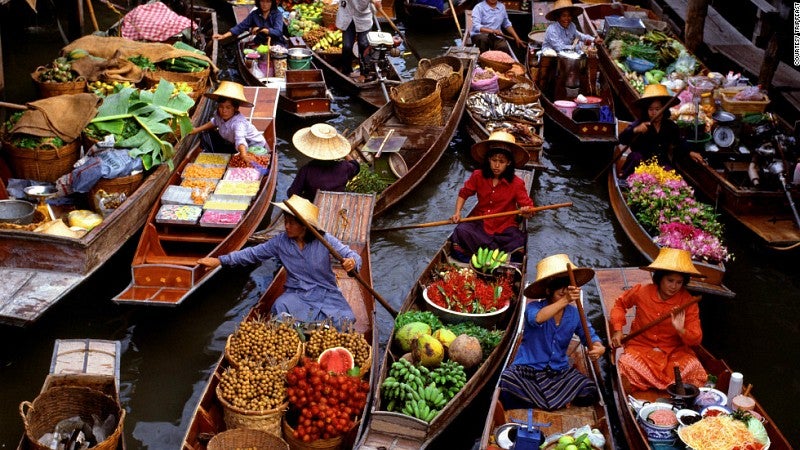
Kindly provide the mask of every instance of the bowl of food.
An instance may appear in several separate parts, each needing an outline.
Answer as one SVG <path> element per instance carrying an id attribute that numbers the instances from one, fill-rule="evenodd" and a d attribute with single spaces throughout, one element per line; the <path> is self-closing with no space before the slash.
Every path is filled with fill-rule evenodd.
<path id="1" fill-rule="evenodd" d="M 725 406 L 728 402 L 727 396 L 719 390 L 707 387 L 699 387 L 700 392 L 694 400 L 695 408 L 702 409 L 709 406 Z"/>
<path id="2" fill-rule="evenodd" d="M 678 421 L 681 426 L 688 426 L 694 424 L 702 419 L 701 415 L 696 411 L 689 409 L 682 409 L 676 412 L 676 416 Z"/>
<path id="3" fill-rule="evenodd" d="M 661 442 L 674 441 L 675 437 L 675 431 L 678 426 L 678 420 L 672 405 L 668 403 L 656 402 L 646 404 L 639 410 L 638 417 L 639 421 L 646 433 L 648 440 L 652 442 Z"/>
<path id="4" fill-rule="evenodd" d="M 702 409 L 700 412 L 701 417 L 705 418 L 706 417 L 715 417 L 725 415 L 730 415 L 730 410 L 724 406 L 712 405 L 713 406 L 708 406 Z"/>

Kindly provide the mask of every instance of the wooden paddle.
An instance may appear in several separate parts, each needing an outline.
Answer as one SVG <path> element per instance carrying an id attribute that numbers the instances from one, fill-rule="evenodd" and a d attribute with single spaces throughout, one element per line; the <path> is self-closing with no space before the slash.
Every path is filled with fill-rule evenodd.
<path id="1" fill-rule="evenodd" d="M 0 101 L 0 107 L 6 107 L 4 108 L 23 110 L 28 110 L 29 108 L 28 106 L 19 104 L 4 102 Z"/>
<path id="2" fill-rule="evenodd" d="M 442 220 L 433 222 L 414 224 L 395 227 L 381 228 L 372 229 L 373 232 L 384 231 L 393 231 L 416 228 L 423 228 L 440 226 L 454 224 L 456 224 L 450 220 Z M 459 223 L 470 222 L 480 220 L 507 216 L 521 214 L 523 210 L 514 210 L 505 212 L 491 214 L 479 216 L 474 216 L 461 219 Z M 573 206 L 573 202 L 564 203 L 542 206 L 533 208 L 531 212 L 536 212 L 546 210 Z"/>
<path id="3" fill-rule="evenodd" d="M 382 8 L 378 10 L 388 22 L 390 25 L 398 34 L 402 39 L 408 49 L 410 50 L 417 60 L 421 59 L 419 52 L 414 48 L 408 40 L 405 35 L 396 25 L 391 18 L 387 15 L 385 11 L 384 12 Z"/>
<path id="4" fill-rule="evenodd" d="M 453 0 L 448 0 L 451 12 L 453 16 L 455 23 L 457 27 L 459 37 L 462 36 L 461 26 L 460 25 L 454 5 Z"/>
<path id="5" fill-rule="evenodd" d="M 284 204 L 291 212 L 307 229 L 311 231 L 314 235 L 328 250 L 335 259 L 341 263 L 344 259 L 327 241 L 319 232 L 318 230 L 309 224 L 303 216 L 299 214 L 289 202 L 284 202 Z M 355 270 L 347 273 L 354 278 L 365 288 L 370 292 L 373 296 L 393 317 L 397 317 L 398 313 L 393 307 L 362 278 L 358 272 Z"/>
<path id="6" fill-rule="evenodd" d="M 581 301 L 579 299 L 576 304 L 579 314 L 584 335 L 587 343 L 586 348 L 587 354 L 592 345 L 591 336 L 586 315 Z M 571 286 L 577 286 L 572 264 L 567 263 L 567 270 Z M 599 366 L 598 360 L 590 358 L 595 372 L 597 375 L 599 380 L 603 381 L 603 376 Z"/>
<path id="7" fill-rule="evenodd" d="M 669 318 L 673 315 L 700 301 L 703 297 L 698 295 L 699 296 L 693 296 L 689 302 L 671 309 L 669 313 L 662 316 L 641 327 L 633 332 L 625 336 L 621 340 L 622 345 L 629 340 L 641 334 L 647 330 Z"/>

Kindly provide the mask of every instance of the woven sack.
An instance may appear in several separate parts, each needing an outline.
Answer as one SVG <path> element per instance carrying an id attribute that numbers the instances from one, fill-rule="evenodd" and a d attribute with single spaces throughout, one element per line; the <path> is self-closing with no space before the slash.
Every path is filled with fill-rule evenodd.
<path id="1" fill-rule="evenodd" d="M 440 89 L 437 81 L 429 79 L 420 79 L 405 82 L 397 86 L 392 86 L 390 90 L 390 97 L 393 102 L 395 113 L 402 122 L 409 125 L 430 125 L 441 126 L 443 122 Z"/>
<path id="2" fill-rule="evenodd" d="M 122 431 L 125 412 L 113 398 L 97 390 L 81 386 L 65 386 L 63 387 L 53 387 L 40 394 L 33 402 L 24 401 L 20 404 L 19 409 L 25 428 L 25 432 L 30 448 L 40 450 L 49 450 L 49 447 L 38 443 L 38 439 L 46 433 L 51 433 L 59 422 L 70 417 L 79 416 L 87 423 L 92 423 L 93 414 L 104 420 L 108 415 L 113 414 L 118 420 L 114 431 L 109 437 L 92 448 L 96 450 L 116 450 Z"/>
<path id="3" fill-rule="evenodd" d="M 482 92 L 497 93 L 499 90 L 498 78 L 499 78 L 497 73 L 494 73 L 491 78 L 483 79 L 476 79 L 476 76 L 482 74 L 487 71 L 480 68 L 476 68 L 473 74 L 473 79 L 471 80 L 470 89 L 472 91 Z"/>
<path id="4" fill-rule="evenodd" d="M 87 82 L 85 77 L 80 76 L 75 79 L 77 80 L 66 82 L 45 82 L 39 81 L 40 73 L 47 69 L 44 67 L 40 67 L 30 74 L 38 91 L 40 99 L 68 94 L 75 94 L 87 92 Z"/>
<path id="5" fill-rule="evenodd" d="M 8 153 L 13 170 L 17 178 L 48 182 L 54 182 L 63 175 L 72 171 L 73 166 L 80 156 L 81 141 L 77 139 L 61 147 L 56 147 L 51 144 L 46 144 L 36 149 L 20 148 L 7 141 L 3 142 L 3 146 Z"/>
<path id="6" fill-rule="evenodd" d="M 299 342 L 297 351 L 292 357 L 277 364 L 280 369 L 288 371 L 296 366 L 304 352 L 304 347 L 302 342 Z M 226 359 L 231 367 L 237 368 L 241 365 L 241 361 L 237 360 L 231 355 L 230 348 L 230 344 L 233 333 L 227 337 L 224 354 Z"/>
<path id="7" fill-rule="evenodd" d="M 240 408 L 231 404 L 221 396 L 220 388 L 217 385 L 216 390 L 217 399 L 223 407 L 223 415 L 225 424 L 227 429 L 254 429 L 264 431 L 279 437 L 281 433 L 281 420 L 285 412 L 288 408 L 288 401 L 276 408 L 264 410 L 248 410 Z"/>
<path id="8" fill-rule="evenodd" d="M 442 100 L 448 100 L 454 98 L 460 90 L 463 83 L 462 64 L 460 59 L 452 56 L 441 56 L 431 60 L 423 58 L 418 65 L 418 69 L 415 75 L 415 79 L 428 78 L 438 80 L 441 93 Z"/>
<path id="9" fill-rule="evenodd" d="M 258 450 L 289 450 L 289 445 L 284 440 L 277 436 L 260 430 L 246 429 L 235 429 L 222 432 L 214 436 L 208 443 L 207 450 L 253 449 Z"/>

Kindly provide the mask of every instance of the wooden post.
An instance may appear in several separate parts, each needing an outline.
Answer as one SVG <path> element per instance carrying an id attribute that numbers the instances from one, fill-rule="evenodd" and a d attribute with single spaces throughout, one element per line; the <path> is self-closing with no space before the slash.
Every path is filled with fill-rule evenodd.
<path id="1" fill-rule="evenodd" d="M 703 41 L 704 27 L 706 17 L 708 12 L 709 0 L 689 0 L 687 7 L 685 27 L 684 33 L 685 37 L 685 47 L 692 53 L 696 53 Z"/>
<path id="2" fill-rule="evenodd" d="M 764 90 L 770 90 L 774 76 L 780 62 L 779 54 L 780 54 L 781 41 L 786 35 L 779 24 L 779 15 L 777 13 L 766 13 L 762 19 L 766 28 L 771 29 L 770 37 L 764 53 L 764 57 L 759 72 L 758 82 Z M 786 27 L 790 26 L 787 23 Z"/>

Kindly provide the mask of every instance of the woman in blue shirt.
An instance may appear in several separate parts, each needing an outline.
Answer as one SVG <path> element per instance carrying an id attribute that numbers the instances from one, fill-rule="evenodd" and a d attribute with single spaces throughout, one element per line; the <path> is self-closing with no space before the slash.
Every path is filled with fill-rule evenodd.
<path id="1" fill-rule="evenodd" d="M 224 34 L 215 34 L 212 36 L 214 40 L 225 39 L 231 36 L 237 36 L 246 31 L 250 31 L 251 34 L 255 35 L 254 43 L 258 45 L 263 44 L 267 42 L 267 37 L 271 38 L 271 43 L 285 45 L 286 41 L 284 34 L 284 30 L 285 26 L 282 13 L 278 9 L 278 3 L 270 0 L 259 0 L 255 3 L 259 6 L 249 13 L 247 17 Z"/>
<path id="2" fill-rule="evenodd" d="M 348 272 L 360 268 L 362 261 L 358 254 L 335 237 L 318 228 L 318 208 L 313 204 L 304 198 L 294 195 L 284 202 L 272 203 L 285 211 L 284 220 L 285 232 L 261 244 L 214 258 L 210 257 L 201 258 L 197 263 L 212 268 L 219 266 L 231 267 L 257 264 L 271 258 L 277 258 L 288 272 L 283 293 L 277 298 L 271 309 L 272 316 L 287 313 L 299 321 L 310 322 L 332 319 L 338 325 L 342 320 L 353 322 L 355 318 L 351 308 L 338 287 L 331 263 L 331 256 L 326 246 L 315 237 L 291 211 L 285 204 L 291 205 L 305 220 L 308 224 L 315 227 L 323 237 L 343 257 L 342 268 Z"/>
<path id="3" fill-rule="evenodd" d="M 501 375 L 500 387 L 501 391 L 500 398 L 506 409 L 538 408 L 550 411 L 561 408 L 570 403 L 579 406 L 587 406 L 595 403 L 599 397 L 597 385 L 571 365 L 567 353 L 573 335 L 578 335 L 583 345 L 587 344 L 578 309 L 571 303 L 580 301 L 580 287 L 593 278 L 594 272 L 591 268 L 573 268 L 577 286 L 570 286 L 566 265 L 571 264 L 566 254 L 556 254 L 543 259 L 537 265 L 537 280 L 525 289 L 526 298 L 544 300 L 531 302 L 526 306 L 523 338 L 511 366 L 505 369 Z M 605 352 L 605 348 L 589 323 L 591 343 L 588 353 L 591 359 L 597 359 Z"/>
<path id="4" fill-rule="evenodd" d="M 571 0 L 559 0 L 554 3 L 552 10 L 545 15 L 546 19 L 553 22 L 547 27 L 542 45 L 542 50 L 551 49 L 557 52 L 564 50 L 575 50 L 576 40 L 582 41 L 587 44 L 594 43 L 599 44 L 603 42 L 602 38 L 589 35 L 578 31 L 576 26 L 573 22 L 574 18 L 582 13 L 582 8 L 573 5 Z"/>

